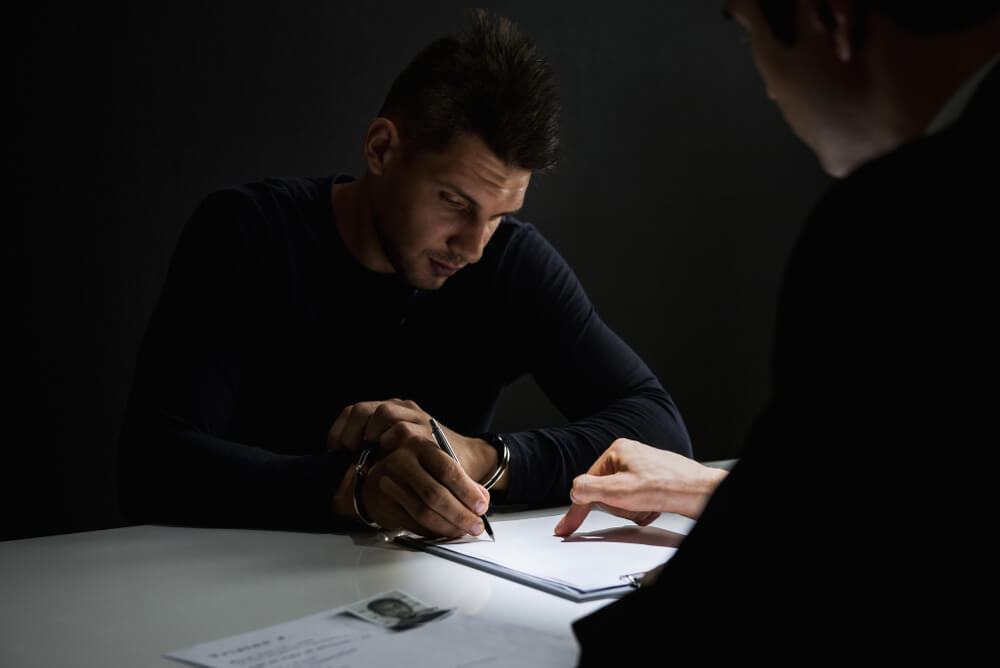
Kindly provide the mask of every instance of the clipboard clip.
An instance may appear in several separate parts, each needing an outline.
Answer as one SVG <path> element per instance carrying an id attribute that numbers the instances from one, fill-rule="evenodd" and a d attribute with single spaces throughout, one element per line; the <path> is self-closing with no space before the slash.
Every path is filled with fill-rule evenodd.
<path id="1" fill-rule="evenodd" d="M 627 581 L 627 584 L 633 587 L 638 588 L 641 584 L 641 580 L 646 574 L 646 572 L 636 572 L 638 573 L 625 574 L 620 576 L 620 579 Z"/>

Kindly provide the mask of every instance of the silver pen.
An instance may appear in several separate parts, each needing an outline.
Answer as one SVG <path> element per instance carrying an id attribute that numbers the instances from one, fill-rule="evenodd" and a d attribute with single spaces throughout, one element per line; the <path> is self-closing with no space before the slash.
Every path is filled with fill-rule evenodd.
<path id="1" fill-rule="evenodd" d="M 429 421 L 435 439 L 440 448 L 444 451 L 457 463 L 461 465 L 455 453 L 445 435 L 433 418 Z M 485 514 L 479 516 L 483 522 L 485 530 L 491 539 L 495 541 L 495 537 L 492 529 Z"/>

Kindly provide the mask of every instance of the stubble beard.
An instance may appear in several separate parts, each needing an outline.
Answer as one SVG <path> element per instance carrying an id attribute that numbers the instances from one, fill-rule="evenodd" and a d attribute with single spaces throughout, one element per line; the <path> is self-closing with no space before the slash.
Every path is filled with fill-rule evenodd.
<path id="1" fill-rule="evenodd" d="M 420 277 L 417 265 L 421 260 L 429 262 L 426 253 L 417 256 L 416 262 L 407 263 L 399 247 L 384 230 L 383 220 L 381 216 L 375 215 L 372 220 L 374 232 L 384 255 L 395 272 L 406 284 L 413 288 L 421 290 L 436 290 L 443 286 L 445 280 L 434 276 Z"/>

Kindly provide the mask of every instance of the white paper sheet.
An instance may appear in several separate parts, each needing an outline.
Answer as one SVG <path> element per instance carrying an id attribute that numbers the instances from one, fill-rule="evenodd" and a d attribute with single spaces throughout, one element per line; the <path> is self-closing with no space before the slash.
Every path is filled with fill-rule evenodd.
<path id="1" fill-rule="evenodd" d="M 168 658 L 208 668 L 370 668 L 378 666 L 442 668 L 483 665 L 516 668 L 575 666 L 578 658 L 578 647 L 572 639 L 555 636 L 525 627 L 495 622 L 456 611 L 447 616 L 404 631 L 395 631 L 344 613 L 350 606 L 335 609 L 289 622 L 170 652 Z"/>
<path id="2" fill-rule="evenodd" d="M 509 569 L 569 585 L 584 591 L 588 591 L 627 584 L 626 575 L 640 575 L 651 570 L 671 558 L 684 536 L 658 527 L 639 527 L 627 521 L 604 512 L 592 511 L 578 530 L 568 538 L 553 536 L 555 519 L 547 517 L 492 522 L 496 540 L 469 537 L 455 541 L 435 543 L 440 548 L 497 564 Z"/>

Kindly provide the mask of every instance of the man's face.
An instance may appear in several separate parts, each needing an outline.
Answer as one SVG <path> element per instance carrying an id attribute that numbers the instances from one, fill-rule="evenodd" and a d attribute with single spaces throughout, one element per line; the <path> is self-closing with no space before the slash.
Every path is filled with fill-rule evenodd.
<path id="1" fill-rule="evenodd" d="M 411 607 L 403 601 L 392 599 L 380 599 L 369 604 L 370 609 L 379 614 L 390 617 L 396 617 L 401 619 L 409 617 L 413 614 Z"/>
<path id="2" fill-rule="evenodd" d="M 794 44 L 788 45 L 777 40 L 760 7 L 759 0 L 726 0 L 725 5 L 726 13 L 739 23 L 748 33 L 755 65 L 765 85 L 767 96 L 777 104 L 785 120 L 795 134 L 815 152 L 824 169 L 833 176 L 843 176 L 848 160 L 843 154 L 849 146 L 845 136 L 845 120 L 849 122 L 852 114 L 842 103 L 846 100 L 844 85 L 846 80 L 839 82 L 835 73 L 842 69 L 837 61 L 834 43 L 829 33 L 817 30 L 815 22 L 806 17 L 800 3 L 794 2 L 796 38 Z"/>
<path id="3" fill-rule="evenodd" d="M 448 278 L 464 267 L 479 260 L 487 243 L 505 215 L 514 213 L 521 208 L 531 176 L 530 171 L 507 165 L 497 158 L 478 136 L 461 133 L 443 154 L 424 151 L 397 159 L 387 166 L 375 207 L 374 225 L 387 259 L 411 286 L 425 290 L 439 289 Z"/>

